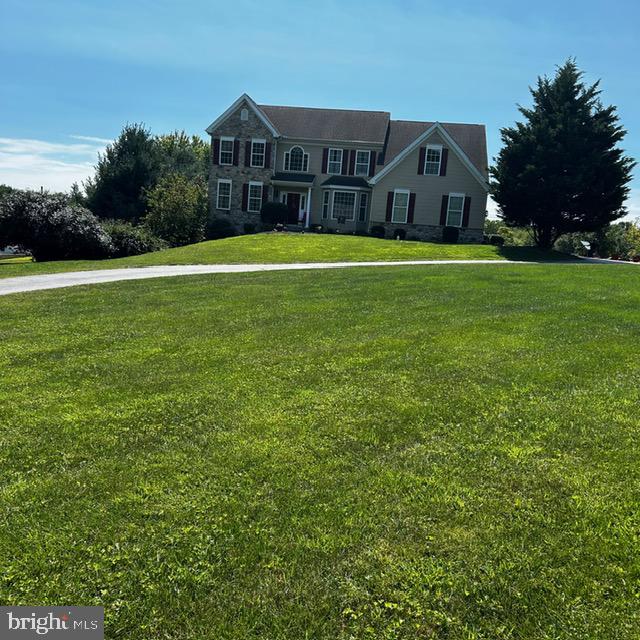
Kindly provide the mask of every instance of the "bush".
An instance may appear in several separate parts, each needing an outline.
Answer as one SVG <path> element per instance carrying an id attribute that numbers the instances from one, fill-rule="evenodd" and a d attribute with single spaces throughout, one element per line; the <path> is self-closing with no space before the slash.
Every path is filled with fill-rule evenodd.
<path id="1" fill-rule="evenodd" d="M 207 218 L 207 195 L 205 183 L 201 178 L 190 179 L 182 174 L 174 173 L 161 178 L 157 185 L 148 192 L 148 212 L 144 220 L 145 223 L 153 233 L 167 242 L 172 246 L 179 246 L 202 241 L 205 237 L 205 229 Z"/>
<path id="2" fill-rule="evenodd" d="M 443 234 L 442 238 L 443 242 L 448 243 L 457 243 L 459 239 L 459 228 L 457 227 L 445 226 L 443 229 Z"/>
<path id="3" fill-rule="evenodd" d="M 402 228 L 398 228 L 400 229 L 395 229 L 393 232 L 393 238 L 396 239 L 404 240 L 406 237 L 406 230 Z"/>
<path id="4" fill-rule="evenodd" d="M 379 238 L 384 238 L 385 236 L 385 230 L 384 226 L 380 225 L 375 225 L 370 228 L 370 235 Z"/>
<path id="5" fill-rule="evenodd" d="M 256 232 L 256 225 L 251 223 L 244 223 L 243 228 L 244 234 L 255 234 Z"/>
<path id="6" fill-rule="evenodd" d="M 289 219 L 290 213 L 286 204 L 279 202 L 270 201 L 265 203 L 262 207 L 260 215 L 261 215 L 261 221 L 265 224 L 271 225 L 280 224 L 287 224 Z"/>
<path id="7" fill-rule="evenodd" d="M 498 234 L 491 234 L 488 238 L 489 243 L 493 245 L 499 246 L 503 246 L 505 243 L 505 238 L 502 236 Z"/>
<path id="8" fill-rule="evenodd" d="M 207 223 L 205 235 L 207 240 L 211 240 L 220 239 L 237 235 L 236 229 L 228 219 L 226 218 L 211 217 Z"/>
<path id="9" fill-rule="evenodd" d="M 79 205 L 70 203 L 67 195 L 15 190 L 0 199 L 0 246 L 16 244 L 30 251 L 37 261 L 76 259 L 91 259 L 108 257 L 113 249 L 110 238 L 101 226 L 98 220 L 90 211 Z"/>
<path id="10" fill-rule="evenodd" d="M 150 229 L 142 225 L 135 226 L 128 222 L 121 220 L 107 220 L 102 222 L 102 226 L 105 231 L 110 237 L 113 248 L 112 253 L 112 257 L 124 257 L 142 254 L 156 251 L 167 248 L 167 243 L 163 240 L 152 233 Z"/>

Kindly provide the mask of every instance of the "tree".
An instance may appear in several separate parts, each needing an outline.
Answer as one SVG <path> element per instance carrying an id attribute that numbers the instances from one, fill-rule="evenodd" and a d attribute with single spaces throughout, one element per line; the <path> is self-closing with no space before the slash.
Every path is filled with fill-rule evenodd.
<path id="1" fill-rule="evenodd" d="M 160 175 L 167 175 L 171 173 L 179 173 L 191 179 L 199 177 L 206 181 L 208 180 L 210 155 L 210 144 L 197 136 L 189 136 L 183 131 L 175 131 L 171 133 L 158 136 L 156 140 L 158 151 Z"/>
<path id="2" fill-rule="evenodd" d="M 88 206 L 95 215 L 102 218 L 115 218 L 136 221 L 143 216 L 146 209 L 145 190 L 153 187 L 159 174 L 160 165 L 156 143 L 149 130 L 142 124 L 127 124 L 114 142 L 106 147 L 104 154 L 100 154 L 95 175 L 84 183 Z"/>
<path id="3" fill-rule="evenodd" d="M 500 131 L 503 145 L 492 171 L 492 194 L 500 209 L 499 215 L 509 227 L 529 227 L 538 246 L 549 249 L 561 234 L 583 231 L 595 231 L 627 214 L 623 204 L 628 196 L 632 169 L 636 164 L 616 146 L 627 133 L 619 124 L 615 106 L 604 107 L 600 101 L 599 81 L 588 87 L 582 81 L 583 74 L 571 59 L 556 71 L 555 78 L 538 78 L 536 89 L 530 89 L 534 103 L 532 108 L 518 107 L 526 121 Z"/>
<path id="4" fill-rule="evenodd" d="M 204 233 L 207 217 L 207 194 L 206 185 L 202 178 L 190 179 L 180 173 L 172 173 L 160 179 L 157 185 L 148 192 L 148 212 L 143 222 L 159 237 L 166 241 L 172 246 L 177 246 L 202 241 L 204 237 Z"/>
<path id="5" fill-rule="evenodd" d="M 112 251 L 111 239 L 101 226 L 97 218 L 88 210 L 69 201 L 69 197 L 65 194 L 16 190 L 0 199 L 0 246 L 15 244 L 29 250 L 37 261 L 72 259 L 86 259 L 107 257 Z"/>

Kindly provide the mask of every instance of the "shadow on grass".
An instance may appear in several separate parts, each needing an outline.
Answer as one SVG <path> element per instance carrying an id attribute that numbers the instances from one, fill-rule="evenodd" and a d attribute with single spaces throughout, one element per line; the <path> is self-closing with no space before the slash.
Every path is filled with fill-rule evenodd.
<path id="1" fill-rule="evenodd" d="M 537 247 L 529 246 L 504 246 L 499 248 L 500 255 L 509 260 L 514 261 L 543 262 L 547 262 L 551 261 L 558 262 L 578 262 L 581 260 L 575 256 L 553 250 L 544 250 Z"/>

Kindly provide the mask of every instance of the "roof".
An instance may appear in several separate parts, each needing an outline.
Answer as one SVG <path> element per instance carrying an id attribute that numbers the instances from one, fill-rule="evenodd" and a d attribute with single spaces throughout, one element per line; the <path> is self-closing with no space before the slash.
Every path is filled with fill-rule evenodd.
<path id="1" fill-rule="evenodd" d="M 358 176 L 337 176 L 332 176 L 322 183 L 322 186 L 345 186 L 367 188 L 371 187 L 365 178 Z"/>
<path id="2" fill-rule="evenodd" d="M 303 173 L 285 172 L 275 172 L 272 178 L 272 181 L 293 182 L 298 182 L 307 184 L 313 183 L 315 176 L 314 174 Z"/>
<path id="3" fill-rule="evenodd" d="M 262 105 L 257 105 L 282 136 L 292 138 L 334 141 L 356 141 L 383 144 L 390 119 L 390 113 L 382 111 L 369 111 Z"/>
<path id="4" fill-rule="evenodd" d="M 448 123 L 440 123 L 442 126 L 462 149 L 473 164 L 486 178 L 488 174 L 487 161 L 486 134 L 484 125 L 474 124 Z M 434 122 L 407 121 L 401 120 L 390 120 L 389 137 L 385 154 L 385 165 L 389 164 L 398 154 L 428 129 L 433 126 Z"/>

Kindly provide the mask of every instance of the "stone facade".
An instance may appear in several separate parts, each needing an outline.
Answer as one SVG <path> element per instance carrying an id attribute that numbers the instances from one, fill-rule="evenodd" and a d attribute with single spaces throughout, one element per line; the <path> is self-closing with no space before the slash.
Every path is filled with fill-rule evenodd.
<path id="1" fill-rule="evenodd" d="M 382 226 L 385 230 L 385 237 L 389 238 L 393 238 L 396 232 L 401 229 L 405 230 L 406 234 L 406 239 L 411 239 L 423 241 L 439 242 L 442 241 L 444 227 L 436 225 L 402 224 L 385 222 L 381 223 L 372 222 L 370 226 Z M 482 243 L 484 235 L 482 229 L 459 228 L 459 243 Z"/>
<path id="2" fill-rule="evenodd" d="M 239 232 L 244 232 L 244 224 L 260 225 L 260 214 L 242 211 L 243 185 L 253 181 L 263 182 L 263 189 L 269 190 L 267 199 L 271 200 L 273 196 L 273 189 L 271 185 L 271 178 L 273 174 L 276 154 L 276 150 L 272 134 L 247 103 L 243 101 L 238 108 L 210 134 L 212 139 L 226 136 L 233 137 L 238 141 L 238 166 L 233 166 L 214 164 L 214 144 L 211 145 L 209 188 L 209 199 L 210 211 L 213 217 L 229 220 Z M 253 168 L 245 165 L 245 142 L 254 138 L 263 139 L 271 145 L 268 168 Z M 231 206 L 230 210 L 221 210 L 216 208 L 217 188 L 217 181 L 221 179 L 232 179 Z M 244 108 L 247 112 L 247 120 L 241 120 L 241 114 Z"/>

